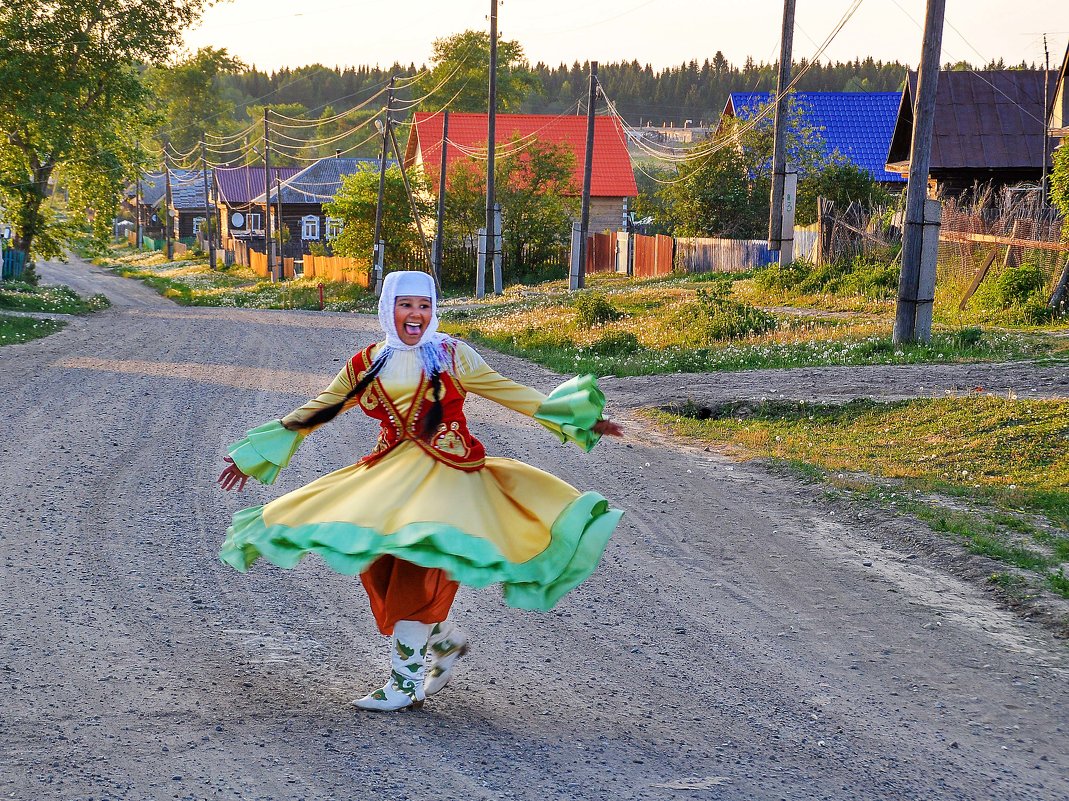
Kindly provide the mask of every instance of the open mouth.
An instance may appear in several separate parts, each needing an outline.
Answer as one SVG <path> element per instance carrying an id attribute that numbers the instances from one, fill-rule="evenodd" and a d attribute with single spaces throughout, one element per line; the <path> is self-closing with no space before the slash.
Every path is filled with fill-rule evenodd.
<path id="1" fill-rule="evenodd" d="M 422 327 L 421 323 L 406 322 L 404 326 L 405 332 L 410 335 L 415 336 L 421 335 Z"/>

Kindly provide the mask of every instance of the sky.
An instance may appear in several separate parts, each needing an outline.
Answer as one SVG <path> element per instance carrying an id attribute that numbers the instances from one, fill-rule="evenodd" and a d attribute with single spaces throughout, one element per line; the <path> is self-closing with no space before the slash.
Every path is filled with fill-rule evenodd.
<path id="1" fill-rule="evenodd" d="M 749 55 L 758 61 L 774 61 L 778 50 L 783 0 L 584 0 L 508 0 L 499 4 L 499 30 L 502 38 L 518 40 L 532 63 L 556 64 L 597 60 L 603 63 L 636 59 L 657 69 L 695 59 L 700 63 L 720 50 L 732 63 L 741 64 Z M 268 71 L 317 63 L 338 66 L 427 63 L 434 39 L 470 28 L 488 30 L 489 0 L 395 0 L 391 3 L 350 0 L 223 0 L 206 12 L 200 25 L 185 36 L 190 52 L 204 46 L 224 48 L 247 63 Z M 942 61 L 992 61 L 1043 63 L 1042 33 L 1047 32 L 1052 69 L 1060 66 L 1069 38 L 1069 2 L 1060 0 L 947 0 Z M 919 59 L 925 0 L 864 0 L 824 54 L 833 61 L 865 57 L 916 64 Z M 812 56 L 851 5 L 851 0 L 798 0 L 793 60 Z"/>

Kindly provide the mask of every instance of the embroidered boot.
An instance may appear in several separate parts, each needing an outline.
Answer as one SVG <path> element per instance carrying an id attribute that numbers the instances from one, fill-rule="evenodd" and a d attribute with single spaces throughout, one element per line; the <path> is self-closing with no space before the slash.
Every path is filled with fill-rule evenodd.
<path id="1" fill-rule="evenodd" d="M 427 644 L 432 625 L 413 621 L 402 620 L 395 623 L 391 656 L 391 677 L 383 687 L 353 702 L 357 708 L 370 711 L 395 711 L 411 707 L 416 708 L 422 707 L 425 699 L 424 685 Z"/>
<path id="2" fill-rule="evenodd" d="M 424 688 L 425 695 L 429 697 L 443 689 L 451 680 L 456 661 L 468 653 L 468 636 L 449 619 L 434 626 L 429 637 L 427 652 L 427 667 Z"/>

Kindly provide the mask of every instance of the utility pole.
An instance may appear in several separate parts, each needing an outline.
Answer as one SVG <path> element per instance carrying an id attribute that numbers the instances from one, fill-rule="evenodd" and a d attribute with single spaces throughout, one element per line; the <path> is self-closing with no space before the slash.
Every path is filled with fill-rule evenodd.
<path id="1" fill-rule="evenodd" d="M 1042 128 L 1042 169 L 1040 201 L 1044 207 L 1047 203 L 1047 190 L 1049 147 L 1048 124 L 1047 114 L 1048 110 L 1048 87 L 1049 83 L 1048 76 L 1050 69 L 1049 53 L 1046 34 L 1044 33 L 1043 38 L 1045 58 L 1045 69 L 1043 77 L 1044 94 Z"/>
<path id="2" fill-rule="evenodd" d="M 265 214 L 264 223 L 266 263 L 267 272 L 271 280 L 275 280 L 275 272 L 273 268 L 273 247 L 270 205 L 270 162 L 269 155 L 270 151 L 268 113 L 268 107 L 264 107 L 264 185 L 265 189 L 264 198 L 264 210 Z"/>
<path id="3" fill-rule="evenodd" d="M 285 259 L 283 245 L 283 230 L 282 199 L 280 175 L 276 168 L 276 196 L 277 206 L 276 227 L 278 234 L 279 249 L 278 260 L 278 280 L 281 281 L 285 279 Z"/>
<path id="4" fill-rule="evenodd" d="M 136 180 L 135 197 L 136 222 L 135 245 L 137 250 L 141 249 L 143 245 L 143 237 L 142 216 L 143 212 L 142 205 L 142 201 L 141 166 L 138 164 L 138 175 Z"/>
<path id="5" fill-rule="evenodd" d="M 202 167 L 202 184 L 205 216 L 203 225 L 207 226 L 207 235 L 209 246 L 209 265 L 212 270 L 216 269 L 216 255 L 214 241 L 214 236 L 212 233 L 214 226 L 214 219 L 209 202 L 209 196 L 205 144 L 203 139 L 200 144 Z"/>
<path id="6" fill-rule="evenodd" d="M 403 183 L 423 249 L 424 253 L 432 267 L 432 276 L 435 281 L 437 292 L 442 293 L 438 275 L 433 270 L 433 256 L 424 232 L 421 217 L 417 208 L 400 149 L 391 124 L 389 135 L 394 153 L 399 166 Z"/>
<path id="7" fill-rule="evenodd" d="M 924 32 L 924 39 L 917 80 L 917 96 L 915 100 L 903 236 L 901 270 L 893 338 L 895 344 L 930 341 L 938 239 L 931 236 L 931 230 L 938 234 L 938 211 L 928 208 L 928 180 L 945 8 L 945 0 L 928 0 Z"/>
<path id="8" fill-rule="evenodd" d="M 381 294 L 383 279 L 384 256 L 383 252 L 384 244 L 380 239 L 384 199 L 386 163 L 394 88 L 395 77 L 391 77 L 387 97 L 387 102 L 384 114 L 378 190 L 373 238 L 373 254 L 372 267 L 374 278 L 374 290 L 376 297 Z"/>
<path id="9" fill-rule="evenodd" d="M 490 44 L 488 94 L 487 163 L 487 196 L 485 213 L 486 231 L 483 271 L 487 264 L 491 264 L 499 233 L 495 229 L 496 218 L 495 211 L 495 161 L 496 139 L 496 89 L 498 0 L 491 0 L 490 23 Z M 485 275 L 483 275 L 483 285 L 485 285 Z"/>
<path id="10" fill-rule="evenodd" d="M 595 110 L 598 88 L 597 69 L 599 64 L 595 61 L 590 61 L 588 99 L 586 141 L 582 195 L 580 236 L 578 257 L 579 261 L 577 274 L 573 278 L 571 289 L 581 289 L 585 287 L 585 280 L 590 198 L 592 174 L 592 161 L 594 149 L 595 117 Z"/>
<path id="11" fill-rule="evenodd" d="M 169 159 L 167 155 L 167 149 L 170 143 L 165 141 L 163 158 L 165 177 L 165 198 L 164 203 L 163 218 L 165 237 L 165 251 L 167 260 L 172 262 L 174 253 L 170 211 L 172 200 Z"/>
<path id="12" fill-rule="evenodd" d="M 781 251 L 783 237 L 783 202 L 786 171 L 786 143 L 789 124 L 789 96 L 787 90 L 790 85 L 792 63 L 793 35 L 795 24 L 795 0 L 784 0 L 779 66 L 777 85 L 774 127 L 773 169 L 770 202 L 770 210 L 768 244 L 770 250 Z"/>
<path id="13" fill-rule="evenodd" d="M 448 128 L 449 122 L 449 110 L 444 110 L 443 115 L 443 129 L 441 147 L 441 153 L 439 177 L 439 191 L 437 207 L 436 226 L 433 255 L 433 271 L 440 284 L 444 257 L 444 227 L 446 192 L 447 155 Z"/>

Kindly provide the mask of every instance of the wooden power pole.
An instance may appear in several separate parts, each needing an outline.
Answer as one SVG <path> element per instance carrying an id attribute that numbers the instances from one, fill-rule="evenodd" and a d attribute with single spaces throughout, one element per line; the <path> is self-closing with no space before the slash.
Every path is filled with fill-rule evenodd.
<path id="1" fill-rule="evenodd" d="M 590 61 L 586 139 L 581 208 L 580 233 L 578 256 L 578 269 L 570 282 L 576 285 L 571 289 L 581 289 L 585 287 L 585 279 L 589 222 L 589 213 L 592 172 L 592 162 L 594 150 L 595 118 L 598 79 L 597 75 L 598 61 Z"/>
<path id="2" fill-rule="evenodd" d="M 273 248 L 270 201 L 270 166 L 269 155 L 270 151 L 269 136 L 268 109 L 265 105 L 264 112 L 264 185 L 265 189 L 264 198 L 264 219 L 265 247 L 267 271 L 272 280 L 276 280 L 275 272 L 273 268 Z"/>
<path id="3" fill-rule="evenodd" d="M 895 344 L 930 341 L 938 244 L 938 209 L 930 207 L 928 201 L 928 181 L 945 8 L 945 0 L 928 0 L 923 45 L 917 80 L 917 95 L 914 99 L 914 112 L 903 235 L 902 262 L 893 338 Z"/>
<path id="4" fill-rule="evenodd" d="M 169 143 L 165 141 L 164 148 L 164 155 L 163 159 L 165 176 L 165 194 L 163 214 L 163 225 L 165 236 L 165 250 L 167 261 L 173 260 L 174 254 L 171 217 L 170 211 L 172 202 L 172 195 L 170 175 L 171 171 L 167 150 Z"/>
<path id="5" fill-rule="evenodd" d="M 775 103 L 773 164 L 768 241 L 769 250 L 780 251 L 782 264 L 784 235 L 782 223 L 786 169 L 786 143 L 789 124 L 789 98 L 787 90 L 790 85 L 796 0 L 784 0 L 779 67 Z M 793 230 L 787 239 L 793 240 Z"/>
<path id="6" fill-rule="evenodd" d="M 202 167 L 202 185 L 205 217 L 204 218 L 205 233 L 207 234 L 209 249 L 209 265 L 212 270 L 216 269 L 216 255 L 214 243 L 214 236 L 212 232 L 214 227 L 214 218 L 209 202 L 208 176 L 207 167 L 205 145 L 203 139 L 200 144 Z"/>
<path id="7" fill-rule="evenodd" d="M 374 292 L 377 297 L 381 294 L 384 268 L 384 243 L 380 240 L 384 199 L 387 151 L 390 133 L 392 103 L 393 103 L 395 78 L 391 76 L 388 92 L 383 124 L 378 191 L 373 237 L 373 251 L 372 268 L 374 280 Z"/>
<path id="8" fill-rule="evenodd" d="M 447 149 L 449 118 L 449 110 L 444 110 L 443 115 L 443 129 L 441 147 L 439 178 L 439 189 L 436 219 L 436 228 L 433 255 L 433 270 L 437 280 L 441 282 L 444 254 L 444 227 L 446 192 L 447 162 Z"/>
<path id="9" fill-rule="evenodd" d="M 482 283 L 477 280 L 477 286 L 485 286 L 485 268 L 493 263 L 493 258 L 500 231 L 496 231 L 495 196 L 496 105 L 497 35 L 498 9 L 498 0 L 491 0 L 490 17 L 490 40 L 488 94 L 487 149 L 487 194 L 485 212 L 485 240 Z M 499 288 L 495 285 L 495 292 L 499 292 Z"/>

